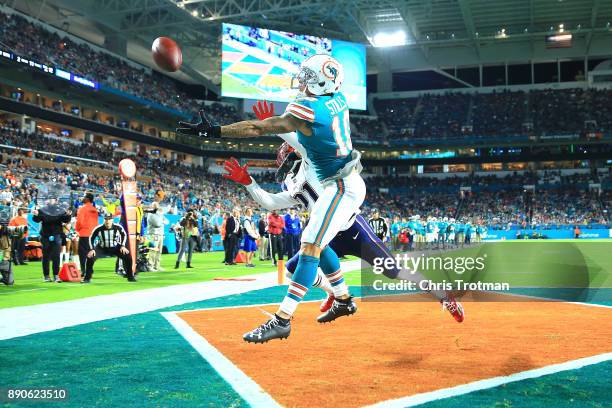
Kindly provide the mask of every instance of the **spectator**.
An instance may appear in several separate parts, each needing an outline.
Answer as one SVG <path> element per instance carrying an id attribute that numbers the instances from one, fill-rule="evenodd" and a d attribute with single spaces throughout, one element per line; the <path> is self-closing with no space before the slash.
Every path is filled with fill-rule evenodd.
<path id="1" fill-rule="evenodd" d="M 271 254 L 273 261 L 274 265 L 277 265 L 277 256 L 279 261 L 283 261 L 283 233 L 285 225 L 284 218 L 279 215 L 275 209 L 268 215 L 268 229 L 271 248 Z"/>

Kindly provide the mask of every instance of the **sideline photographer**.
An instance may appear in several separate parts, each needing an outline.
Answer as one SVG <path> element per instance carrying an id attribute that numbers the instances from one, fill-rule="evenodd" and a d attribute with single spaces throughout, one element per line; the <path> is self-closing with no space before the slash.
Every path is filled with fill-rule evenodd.
<path id="1" fill-rule="evenodd" d="M 3 255 L 0 259 L 0 283 L 7 285 L 13 285 L 14 281 L 12 267 L 12 256 L 15 251 L 15 244 L 21 240 L 26 236 L 28 230 L 27 225 L 10 225 L 9 219 L 10 207 L 6 207 L 0 206 L 0 255 Z"/>
<path id="2" fill-rule="evenodd" d="M 194 249 L 198 244 L 199 236 L 199 229 L 197 217 L 194 210 L 189 210 L 181 220 L 179 223 L 182 229 L 182 237 L 179 251 L 177 256 L 177 260 L 175 265 L 175 269 L 179 268 L 181 260 L 186 250 L 187 252 L 187 268 L 193 268 L 191 262 Z"/>

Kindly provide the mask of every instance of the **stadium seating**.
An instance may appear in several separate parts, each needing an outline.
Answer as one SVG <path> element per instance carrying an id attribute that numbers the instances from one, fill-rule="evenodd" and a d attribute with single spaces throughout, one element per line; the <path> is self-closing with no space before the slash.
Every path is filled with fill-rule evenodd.
<path id="1" fill-rule="evenodd" d="M 573 134 L 580 135 L 586 132 L 599 132 L 606 133 L 612 131 L 612 90 L 582 89 L 508 91 L 501 92 L 464 94 L 458 93 L 448 93 L 440 95 L 425 94 L 418 97 L 395 99 L 374 99 L 374 106 L 379 118 L 387 125 L 389 140 L 405 138 L 428 139 L 442 139 L 472 135 L 478 137 L 563 134 Z"/>
<path id="2" fill-rule="evenodd" d="M 17 54 L 29 57 L 41 63 L 59 67 L 95 80 L 107 86 L 138 97 L 161 104 L 190 115 L 198 111 L 199 103 L 180 90 L 171 79 L 136 67 L 108 53 L 99 51 L 85 44 L 76 43 L 68 38 L 46 30 L 42 25 L 34 24 L 16 14 L 0 13 L 0 43 L 12 50 Z M 229 123 L 240 118 L 235 108 L 217 103 L 207 107 L 207 111 L 220 123 Z"/>

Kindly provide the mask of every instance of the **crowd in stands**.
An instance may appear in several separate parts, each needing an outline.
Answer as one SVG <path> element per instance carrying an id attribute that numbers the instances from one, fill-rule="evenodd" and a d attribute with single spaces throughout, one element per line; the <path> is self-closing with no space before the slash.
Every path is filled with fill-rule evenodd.
<path id="1" fill-rule="evenodd" d="M 406 217 L 418 215 L 423 219 L 430 217 L 444 218 L 442 217 L 465 218 L 475 224 L 481 223 L 494 228 L 522 228 L 533 225 L 582 225 L 593 224 L 610 225 L 609 210 L 612 200 L 612 193 L 611 189 L 589 190 L 589 184 L 609 185 L 612 181 L 612 174 L 608 173 L 604 175 L 595 173 L 585 174 L 562 175 L 557 171 L 548 171 L 538 175 L 531 172 L 517 173 L 501 177 L 493 175 L 461 177 L 451 177 L 440 179 L 433 177 L 368 177 L 368 192 L 365 208 L 378 208 L 384 217 L 391 219 L 397 216 Z M 534 186 L 534 189 L 525 189 L 525 186 Z"/>
<path id="2" fill-rule="evenodd" d="M 31 203 L 36 196 L 36 188 L 43 183 L 52 181 L 64 184 L 77 191 L 92 190 L 100 195 L 115 197 L 119 194 L 120 188 L 118 174 L 115 175 L 118 163 L 122 158 L 130 157 L 137 163 L 139 174 L 143 176 L 142 181 L 139 186 L 145 199 L 151 201 L 157 195 L 163 194 L 162 203 L 168 206 L 172 212 L 179 212 L 194 207 L 219 207 L 225 210 L 231 210 L 234 206 L 255 205 L 244 189 L 218 175 L 209 173 L 205 168 L 196 166 L 185 166 L 176 162 L 152 157 L 148 155 L 127 155 L 113 150 L 108 146 L 96 143 L 62 141 L 56 136 L 39 132 L 30 134 L 15 129 L 9 125 L 5 125 L 0 128 L 0 140 L 6 145 L 24 149 L 29 149 L 102 161 L 109 164 L 87 163 L 62 156 L 53 156 L 43 153 L 35 153 L 8 148 L 0 148 L 5 168 L 9 175 L 18 177 L 18 182 L 12 186 L 15 196 L 20 196 L 26 204 Z M 25 163 L 32 158 L 39 158 L 65 164 L 62 166 L 56 165 L 51 168 L 29 166 Z M 273 174 L 258 175 L 258 181 L 264 183 L 273 181 Z"/>
<path id="3" fill-rule="evenodd" d="M 389 140 L 400 138 L 455 138 L 472 135 L 477 136 L 576 134 L 606 132 L 612 130 L 612 90 L 584 89 L 509 91 L 468 94 L 453 92 L 437 95 L 426 94 L 419 97 L 396 99 L 374 99 L 374 106 L 379 117 L 387 126 Z"/>
<path id="4" fill-rule="evenodd" d="M 608 211 L 612 198 L 612 192 L 605 187 L 612 184 L 612 175 L 593 172 L 565 175 L 558 171 L 538 173 L 526 171 L 499 177 L 495 175 L 471 175 L 467 177 L 452 176 L 444 178 L 417 176 L 368 177 L 368 195 L 363 209 L 366 213 L 373 208 L 379 208 L 384 217 L 419 215 L 423 217 L 466 216 L 494 226 L 521 225 L 528 223 L 545 224 L 609 224 Z M 1 148 L 6 173 L 2 187 L 10 186 L 14 196 L 28 203 L 35 197 L 37 186 L 47 181 L 64 183 L 75 191 L 92 190 L 102 195 L 117 196 L 121 187 L 115 171 L 118 161 L 129 156 L 137 163 L 142 179 L 139 186 L 145 199 L 150 201 L 162 194 L 162 202 L 174 212 L 180 212 L 189 208 L 219 208 L 225 211 L 237 206 L 258 207 L 243 188 L 202 167 L 188 166 L 169 160 L 164 160 L 147 155 L 127 155 L 102 144 L 81 142 L 77 144 L 72 140 L 40 132 L 28 134 L 16 129 L 15 123 L 0 126 L 0 137 L 5 145 L 102 161 L 109 164 L 85 163 L 76 159 L 5 148 Z M 33 157 L 64 164 L 54 165 L 51 169 L 29 166 L 25 163 Z M 257 174 L 258 183 L 274 185 L 272 173 Z M 588 190 L 593 183 L 605 186 L 601 194 Z M 535 191 L 525 190 L 525 186 L 534 186 Z"/>
<path id="5" fill-rule="evenodd" d="M 17 54 L 54 67 L 58 67 L 96 81 L 113 88 L 174 109 L 187 114 L 194 114 L 199 108 L 198 103 L 185 93 L 178 90 L 176 84 L 169 78 L 138 67 L 108 53 L 96 50 L 85 43 L 78 43 L 65 36 L 47 30 L 41 25 L 32 23 L 19 15 L 0 13 L 0 44 Z M 234 107 L 220 104 L 214 104 L 206 109 L 218 122 L 223 124 L 240 120 L 240 116 Z"/>
<path id="6" fill-rule="evenodd" d="M 355 115 L 351 115 L 351 135 L 352 139 L 357 139 L 376 140 L 380 141 L 384 139 L 385 132 L 381 121 L 368 117 L 364 117 Z"/>
<path id="7" fill-rule="evenodd" d="M 382 141 L 406 138 L 454 138 L 470 135 L 481 137 L 492 136 L 520 135 L 576 134 L 612 131 L 612 90 L 582 89 L 575 88 L 558 90 L 506 91 L 490 93 L 471 94 L 452 92 L 441 94 L 425 94 L 419 97 L 391 99 L 374 99 L 374 106 L 378 119 L 355 116 L 352 122 L 355 139 L 366 139 Z M 60 67 L 98 81 L 105 85 L 175 109 L 191 116 L 200 108 L 198 102 L 179 90 L 175 82 L 167 77 L 154 73 L 106 52 L 97 50 L 83 42 L 76 42 L 65 36 L 53 32 L 18 15 L 0 13 L 0 44 L 19 55 L 28 56 L 39 62 Z M 225 124 L 240 120 L 244 117 L 232 106 L 217 103 L 205 107 L 207 111 L 218 123 Z"/>

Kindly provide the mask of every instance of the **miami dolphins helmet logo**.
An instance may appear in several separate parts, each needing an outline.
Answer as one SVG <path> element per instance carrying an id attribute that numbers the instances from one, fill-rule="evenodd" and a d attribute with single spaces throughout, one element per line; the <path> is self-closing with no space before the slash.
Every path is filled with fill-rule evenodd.
<path id="1" fill-rule="evenodd" d="M 328 60 L 323 64 L 322 71 L 325 76 L 335 82 L 338 76 L 339 70 L 338 66 L 337 66 L 336 62 L 332 61 L 333 60 Z"/>

